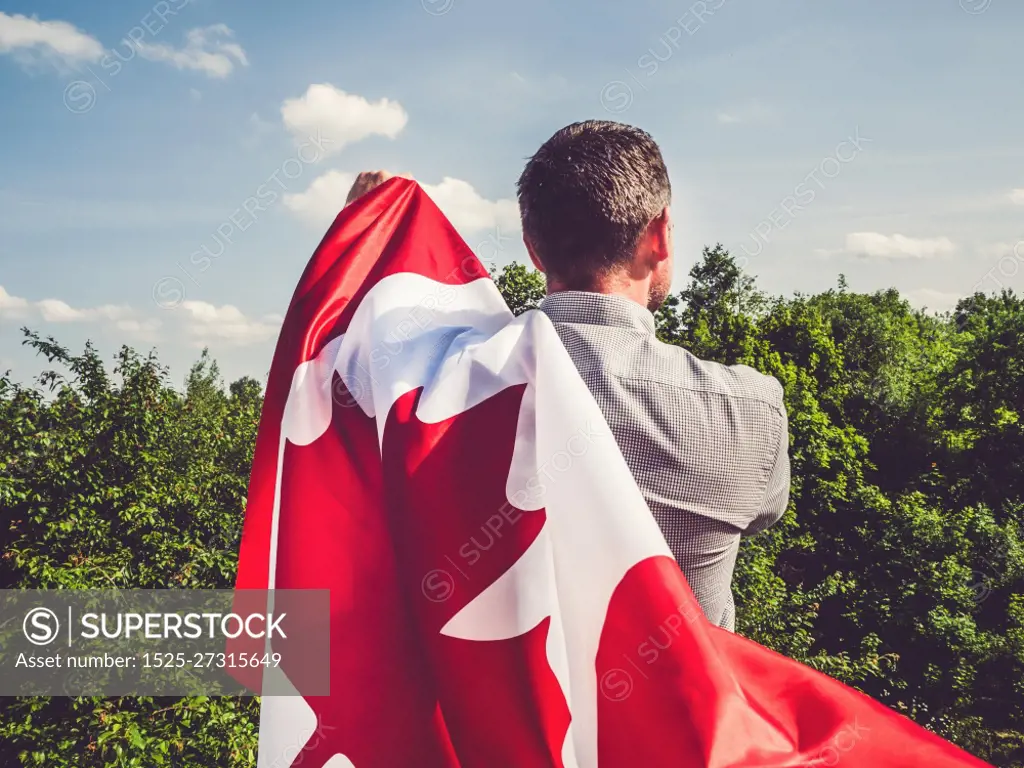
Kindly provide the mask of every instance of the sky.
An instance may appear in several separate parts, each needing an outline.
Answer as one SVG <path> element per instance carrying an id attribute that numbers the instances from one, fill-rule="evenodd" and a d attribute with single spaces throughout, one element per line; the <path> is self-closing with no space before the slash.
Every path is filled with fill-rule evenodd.
<path id="1" fill-rule="evenodd" d="M 300 274 L 361 169 L 412 173 L 487 265 L 525 261 L 513 186 L 527 158 L 558 128 L 580 119 L 612 119 L 640 126 L 658 140 L 670 171 L 676 243 L 676 291 L 706 245 L 725 244 L 768 294 L 812 293 L 835 287 L 841 273 L 855 292 L 895 287 L 915 305 L 942 312 L 973 291 L 1024 290 L 1024 145 L 1019 56 L 1024 4 L 1010 0 L 915 0 L 824 3 L 819 0 L 634 0 L 618 4 L 600 0 L 378 0 L 374 2 L 227 0 L 111 0 L 105 3 L 0 0 L 0 369 L 26 383 L 48 366 L 21 342 L 24 325 L 78 352 L 89 339 L 109 362 L 124 343 L 144 353 L 154 349 L 178 386 L 205 346 L 228 382 L 246 374 L 264 380 L 286 306 Z"/>

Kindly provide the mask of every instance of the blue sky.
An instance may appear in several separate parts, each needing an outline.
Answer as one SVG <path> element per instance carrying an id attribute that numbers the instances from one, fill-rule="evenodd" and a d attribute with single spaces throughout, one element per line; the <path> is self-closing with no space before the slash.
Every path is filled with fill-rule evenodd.
<path id="1" fill-rule="evenodd" d="M 913 0 L 832 4 L 811 0 L 602 1 L 388 0 L 373 3 L 114 0 L 105 4 L 0 0 L 0 362 L 24 381 L 43 367 L 20 343 L 19 327 L 26 324 L 77 350 L 91 338 L 108 359 L 122 343 L 157 351 L 178 382 L 206 345 L 229 380 L 247 373 L 263 379 L 292 289 L 355 171 L 382 167 L 420 179 L 486 262 L 525 260 L 516 221 L 513 186 L 526 158 L 556 129 L 574 120 L 603 117 L 640 125 L 660 141 L 673 181 L 678 289 L 703 245 L 720 241 L 743 259 L 764 290 L 781 294 L 827 290 L 843 272 L 855 291 L 896 287 L 918 305 L 945 310 L 966 292 L 1024 286 L 1024 150 L 1018 53 L 1024 6 L 1007 0 Z"/>

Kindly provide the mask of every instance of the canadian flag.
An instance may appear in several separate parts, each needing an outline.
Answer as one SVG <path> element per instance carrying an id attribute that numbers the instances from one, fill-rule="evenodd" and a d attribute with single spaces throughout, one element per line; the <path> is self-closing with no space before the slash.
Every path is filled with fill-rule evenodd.
<path id="1" fill-rule="evenodd" d="M 293 296 L 275 352 L 255 453 L 240 556 L 238 589 L 330 589 L 330 696 L 264 696 L 257 768 L 622 768 L 855 766 L 983 766 L 981 762 L 873 700 L 801 664 L 706 622 L 598 409 L 546 316 L 535 310 L 514 318 L 485 269 L 416 182 L 395 178 L 342 211 L 315 252 Z M 288 677 L 288 660 L 270 675 Z"/>

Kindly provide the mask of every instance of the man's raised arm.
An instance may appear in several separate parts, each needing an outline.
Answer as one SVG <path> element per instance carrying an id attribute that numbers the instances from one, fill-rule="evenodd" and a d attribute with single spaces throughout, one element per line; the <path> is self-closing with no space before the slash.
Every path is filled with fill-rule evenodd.
<path id="1" fill-rule="evenodd" d="M 345 202 L 346 207 L 355 200 L 369 192 L 389 179 L 396 175 L 384 170 L 378 171 L 366 171 L 359 174 L 349 192 Z M 411 179 L 413 177 L 408 174 L 398 174 L 399 177 Z"/>

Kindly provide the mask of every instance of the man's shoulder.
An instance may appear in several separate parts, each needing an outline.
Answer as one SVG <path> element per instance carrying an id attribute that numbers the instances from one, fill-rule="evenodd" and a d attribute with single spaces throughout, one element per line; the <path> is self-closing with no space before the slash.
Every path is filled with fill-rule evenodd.
<path id="1" fill-rule="evenodd" d="M 762 402 L 778 410 L 783 410 L 783 388 L 775 377 L 760 372 L 749 366 L 741 364 L 728 365 L 699 358 L 683 347 L 656 341 L 654 352 L 660 364 L 655 366 L 668 382 L 682 389 L 717 394 L 727 397 L 748 399 Z"/>

